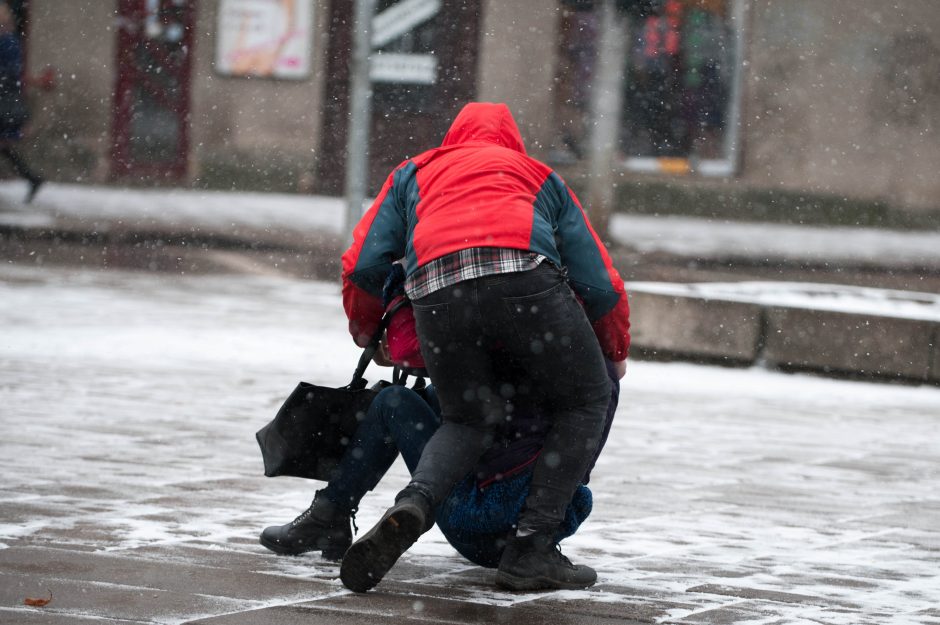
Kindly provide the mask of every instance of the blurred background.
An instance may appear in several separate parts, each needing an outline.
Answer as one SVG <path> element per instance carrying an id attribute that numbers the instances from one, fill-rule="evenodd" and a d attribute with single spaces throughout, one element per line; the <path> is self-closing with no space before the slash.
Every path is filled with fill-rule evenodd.
<path id="1" fill-rule="evenodd" d="M 932 227 L 940 223 L 940 4 L 930 0 L 789 0 L 516 0 L 378 0 L 373 35 L 370 189 L 374 192 L 389 169 L 408 156 L 438 143 L 457 109 L 471 99 L 507 102 L 517 117 L 532 155 L 553 164 L 579 193 L 587 193 L 591 175 L 613 175 L 611 210 L 809 223 Z M 354 0 L 10 0 L 22 46 L 24 79 L 31 118 L 19 148 L 33 168 L 50 181 L 341 194 L 345 159 Z M 611 145 L 592 145 L 591 135 L 600 123 Z"/>

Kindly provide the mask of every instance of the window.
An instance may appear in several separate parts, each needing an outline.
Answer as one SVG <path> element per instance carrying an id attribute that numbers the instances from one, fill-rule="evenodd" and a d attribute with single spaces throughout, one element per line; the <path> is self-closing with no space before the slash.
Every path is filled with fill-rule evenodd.
<path id="1" fill-rule="evenodd" d="M 616 5 L 627 14 L 622 113 L 618 143 L 624 167 L 637 171 L 685 173 L 691 171 L 704 175 L 729 175 L 735 170 L 743 13 L 746 3 L 742 0 L 621 0 Z M 596 4 L 587 0 L 567 0 L 563 5 L 556 113 L 562 124 L 561 149 L 552 155 L 558 161 L 582 159 L 589 140 L 590 99 L 589 86 L 596 78 L 597 46 L 602 26 Z"/>

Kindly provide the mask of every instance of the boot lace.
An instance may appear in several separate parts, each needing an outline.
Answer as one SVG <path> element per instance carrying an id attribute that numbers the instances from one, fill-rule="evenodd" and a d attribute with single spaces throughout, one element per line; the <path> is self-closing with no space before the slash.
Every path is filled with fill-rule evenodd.
<path id="1" fill-rule="evenodd" d="M 313 516 L 314 503 L 291 522 L 290 526 L 295 527 L 305 522 Z M 354 531 L 354 535 L 358 533 L 358 528 L 356 524 L 355 516 L 358 511 L 358 507 L 350 509 L 349 516 Z"/>
<path id="2" fill-rule="evenodd" d="M 560 544 L 556 543 L 554 546 L 554 553 L 557 559 L 560 559 L 566 566 L 574 568 L 574 566 L 570 559 L 564 555 L 561 551 Z"/>
<path id="3" fill-rule="evenodd" d="M 291 526 L 295 527 L 298 525 L 303 523 L 312 516 L 313 512 L 313 504 L 310 506 L 291 522 Z"/>

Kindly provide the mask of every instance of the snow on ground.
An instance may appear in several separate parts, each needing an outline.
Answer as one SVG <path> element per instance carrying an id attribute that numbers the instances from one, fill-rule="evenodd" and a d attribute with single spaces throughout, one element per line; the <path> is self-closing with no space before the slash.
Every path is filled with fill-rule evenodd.
<path id="1" fill-rule="evenodd" d="M 685 217 L 662 217 L 635 215 L 616 215 L 611 222 L 610 231 L 613 239 L 643 252 L 661 251 L 701 259 L 739 257 L 768 262 L 786 259 L 812 263 L 855 263 L 889 267 L 911 265 L 915 266 L 936 267 L 940 261 L 940 233 L 933 231 L 897 231 L 871 228 L 811 226 L 737 222 Z"/>
<path id="2" fill-rule="evenodd" d="M 729 283 L 712 282 L 683 284 L 655 282 L 634 282 L 627 285 L 628 292 L 637 291 L 682 297 L 752 303 L 768 306 L 791 307 L 900 318 L 940 321 L 940 294 L 840 285 L 790 282 L 744 281 Z"/>
<path id="3" fill-rule="evenodd" d="M 0 201 L 9 208 L 0 213 L 0 223 L 23 226 L 44 226 L 52 224 L 54 215 L 89 221 L 160 224 L 169 227 L 190 226 L 237 229 L 240 225 L 257 228 L 322 229 L 338 232 L 342 225 L 345 206 L 341 198 L 268 193 L 207 191 L 179 189 L 145 189 L 50 183 L 45 184 L 31 206 L 21 205 L 24 186 L 17 182 L 0 182 Z"/>
<path id="4" fill-rule="evenodd" d="M 181 189 L 127 189 L 100 186 L 48 183 L 31 206 L 20 204 L 26 185 L 19 182 L 1 182 L 0 187 L 0 224 L 23 226 L 49 226 L 56 215 L 90 222 L 140 222 L 178 228 L 182 226 L 212 227 L 222 232 L 246 226 L 253 228 L 317 229 L 338 233 L 344 225 L 345 205 L 341 198 L 284 194 L 187 190 Z M 870 228 L 796 226 L 678 217 L 661 217 L 617 214 L 612 217 L 610 232 L 615 241 L 643 252 L 661 251 L 702 259 L 738 257 L 767 261 L 786 259 L 805 262 L 870 263 L 880 266 L 940 266 L 940 233 L 894 231 Z"/>
<path id="5" fill-rule="evenodd" d="M 242 276 L 179 277 L 174 275 L 29 268 L 0 266 L 0 416 L 0 546 L 27 540 L 70 544 L 95 551 L 124 552 L 145 549 L 155 558 L 172 546 L 189 545 L 258 553 L 257 534 L 266 524 L 287 522 L 307 505 L 317 485 L 290 478 L 264 479 L 254 436 L 299 379 L 333 385 L 347 383 L 359 353 L 347 336 L 337 284 Z M 761 370 L 630 362 L 616 422 L 592 480 L 596 511 L 577 535 L 565 543 L 565 554 L 598 568 L 601 584 L 589 592 L 550 594 L 550 601 L 631 602 L 661 608 L 660 620 L 694 616 L 718 608 L 741 610 L 740 622 L 915 623 L 940 603 L 940 572 L 936 565 L 940 500 L 940 389 L 840 381 Z M 433 529 L 403 559 L 402 576 L 416 565 L 415 583 L 432 567 L 436 584 L 463 587 L 468 566 Z M 362 502 L 358 527 L 369 528 L 407 480 L 402 463 L 397 463 L 380 487 Z M 269 558 L 265 573 L 332 580 L 336 568 L 312 556 L 299 559 Z M 510 606 L 532 600 L 533 595 L 501 592 L 487 586 L 467 590 L 464 601 Z M 8 516 L 4 501 L 32 511 L 28 516 Z"/>

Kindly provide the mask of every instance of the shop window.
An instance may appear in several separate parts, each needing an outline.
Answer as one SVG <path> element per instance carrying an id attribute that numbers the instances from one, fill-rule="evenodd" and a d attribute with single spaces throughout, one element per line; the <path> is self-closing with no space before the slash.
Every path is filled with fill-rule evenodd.
<path id="1" fill-rule="evenodd" d="M 626 26 L 627 43 L 624 64 L 623 108 L 618 144 L 625 168 L 643 171 L 695 171 L 702 174 L 726 175 L 733 172 L 737 139 L 736 124 L 744 1 L 740 0 L 625 0 L 616 4 L 627 13 Z M 590 98 L 589 87 L 595 75 L 600 24 L 596 3 L 585 0 L 565 0 L 562 11 L 560 59 L 557 83 L 556 113 L 563 131 L 554 159 L 571 161 L 583 158 L 589 140 Z"/>

